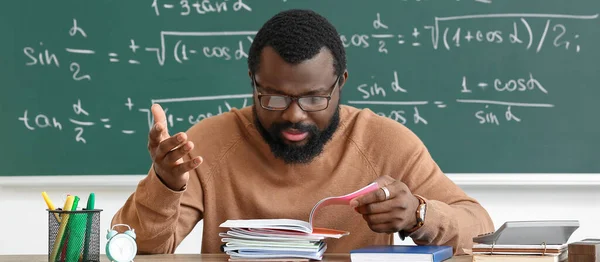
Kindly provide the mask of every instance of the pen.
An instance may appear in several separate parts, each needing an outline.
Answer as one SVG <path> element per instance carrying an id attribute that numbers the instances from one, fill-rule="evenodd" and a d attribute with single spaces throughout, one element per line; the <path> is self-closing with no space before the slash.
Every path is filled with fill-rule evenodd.
<path id="1" fill-rule="evenodd" d="M 55 206 L 54 205 L 45 191 L 41 193 L 48 207 L 48 209 L 52 211 L 56 210 Z M 60 219 L 58 213 L 53 213 L 58 223 L 60 223 Z"/>

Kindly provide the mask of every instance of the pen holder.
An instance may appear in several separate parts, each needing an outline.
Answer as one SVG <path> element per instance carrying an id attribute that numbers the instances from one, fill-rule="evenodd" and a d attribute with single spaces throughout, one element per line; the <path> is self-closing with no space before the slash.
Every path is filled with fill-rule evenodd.
<path id="1" fill-rule="evenodd" d="M 100 215 L 101 209 L 96 209 L 92 210 L 80 210 L 74 211 L 48 210 L 48 262 L 54 262 L 59 261 L 63 262 L 96 261 L 100 261 Z"/>

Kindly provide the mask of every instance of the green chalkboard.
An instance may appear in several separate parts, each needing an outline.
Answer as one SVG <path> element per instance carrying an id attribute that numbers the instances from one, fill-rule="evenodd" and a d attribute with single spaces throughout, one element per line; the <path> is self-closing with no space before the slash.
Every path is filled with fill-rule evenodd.
<path id="1" fill-rule="evenodd" d="M 403 123 L 421 138 L 444 171 L 454 173 L 600 173 L 600 122 L 598 102 L 600 98 L 600 1 L 534 0 L 368 0 L 228 0 L 62 1 L 6 0 L 0 9 L 0 115 L 2 135 L 0 141 L 0 176 L 145 174 L 151 162 L 146 147 L 150 117 L 148 110 L 152 102 L 159 102 L 167 109 L 171 132 L 183 131 L 201 119 L 251 104 L 247 75 L 246 55 L 254 34 L 267 19 L 279 11 L 291 8 L 310 8 L 326 16 L 338 29 L 347 48 L 349 77 L 343 96 L 344 103 L 374 111 Z"/>

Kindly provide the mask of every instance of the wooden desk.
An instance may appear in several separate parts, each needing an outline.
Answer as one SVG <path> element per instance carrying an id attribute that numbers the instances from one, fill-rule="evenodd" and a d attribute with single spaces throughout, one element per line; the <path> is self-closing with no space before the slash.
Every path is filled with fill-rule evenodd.
<path id="1" fill-rule="evenodd" d="M 228 261 L 228 256 L 224 254 L 175 254 L 173 255 L 139 255 L 134 258 L 134 262 L 213 262 L 224 262 Z M 47 262 L 49 256 L 45 255 L 0 255 L 0 262 Z M 322 261 L 325 262 L 349 262 L 350 258 L 349 254 L 326 254 Z M 458 256 L 444 262 L 468 262 L 472 261 L 471 256 Z M 102 262 L 110 262 L 104 255 L 100 257 Z"/>

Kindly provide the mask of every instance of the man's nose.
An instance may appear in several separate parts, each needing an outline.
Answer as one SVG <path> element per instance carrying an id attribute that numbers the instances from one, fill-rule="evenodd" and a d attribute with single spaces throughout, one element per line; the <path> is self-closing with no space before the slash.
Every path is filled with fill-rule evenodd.
<path id="1" fill-rule="evenodd" d="M 287 109 L 283 111 L 282 117 L 283 119 L 292 123 L 297 123 L 301 122 L 307 118 L 307 115 L 305 111 L 301 109 L 297 102 L 298 101 L 292 101 Z"/>

